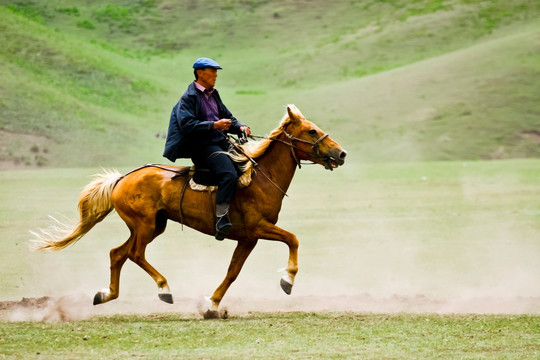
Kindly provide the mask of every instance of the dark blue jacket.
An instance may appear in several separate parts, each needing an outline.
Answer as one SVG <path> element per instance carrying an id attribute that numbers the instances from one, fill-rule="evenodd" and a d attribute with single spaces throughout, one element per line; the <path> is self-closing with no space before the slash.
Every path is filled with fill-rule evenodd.
<path id="1" fill-rule="evenodd" d="M 176 105 L 172 109 L 165 148 L 163 156 L 173 162 L 179 158 L 190 158 L 193 150 L 196 145 L 207 140 L 216 134 L 213 128 L 214 121 L 208 121 L 202 118 L 200 101 L 197 94 L 197 90 L 193 82 L 191 83 Z M 240 134 L 240 127 L 245 125 L 239 122 L 225 106 L 221 100 L 218 92 L 216 89 L 212 94 L 217 104 L 220 119 L 226 118 L 232 120 L 232 124 L 228 132 Z"/>

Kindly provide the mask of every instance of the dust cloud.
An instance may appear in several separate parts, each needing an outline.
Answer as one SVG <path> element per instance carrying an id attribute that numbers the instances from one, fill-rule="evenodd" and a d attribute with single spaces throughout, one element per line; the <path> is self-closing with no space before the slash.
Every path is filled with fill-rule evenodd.
<path id="1" fill-rule="evenodd" d="M 433 300 L 422 295 L 412 296 L 395 295 L 387 298 L 377 298 L 366 294 L 357 296 L 299 296 L 286 301 L 274 299 L 252 297 L 232 298 L 223 301 L 220 312 L 234 316 L 245 316 L 253 313 L 276 312 L 344 312 L 367 313 L 389 313 L 480 314 L 540 314 L 540 298 L 505 298 L 459 297 L 453 299 Z M 67 322 L 84 320 L 99 316 L 109 316 L 118 314 L 143 316 L 162 313 L 172 313 L 197 317 L 205 311 L 207 303 L 204 298 L 175 298 L 175 304 L 160 303 L 157 299 L 152 300 L 146 299 L 118 300 L 103 305 L 93 306 L 91 297 L 73 294 L 55 298 L 46 297 L 36 298 L 24 298 L 19 301 L 0 302 L 0 319 L 11 322 L 24 321 Z"/>
<path id="2" fill-rule="evenodd" d="M 240 275 L 230 288 L 221 304 L 221 310 L 226 310 L 230 316 L 241 316 L 259 312 L 323 312 L 475 314 L 540 314 L 540 282 L 534 249 L 511 246 L 492 237 L 490 245 L 474 243 L 467 246 L 454 243 L 450 249 L 433 249 L 405 238 L 396 246 L 395 239 L 385 238 L 358 241 L 354 248 L 340 247 L 339 243 L 328 244 L 328 248 L 306 244 L 300 248 L 300 269 L 291 295 L 285 295 L 279 285 L 280 274 L 275 271 L 286 263 L 287 247 L 273 242 L 260 242 L 246 263 Z M 19 292 L 23 296 L 9 301 L 0 301 L 0 319 L 8 321 L 75 321 L 117 314 L 148 315 L 158 313 L 173 313 L 199 318 L 207 304 L 205 300 L 224 278 L 235 242 L 219 242 L 199 239 L 173 242 L 165 237 L 162 243 L 157 242 L 147 249 L 148 260 L 168 278 L 175 304 L 166 304 L 158 299 L 156 286 L 152 279 L 137 266 L 128 261 L 122 270 L 120 298 L 97 306 L 92 305 L 94 293 L 107 286 L 109 277 L 108 246 L 97 247 L 90 241 L 82 242 L 69 250 L 51 254 L 31 253 L 33 275 L 26 279 Z M 392 224 L 379 224 L 388 230 Z"/>

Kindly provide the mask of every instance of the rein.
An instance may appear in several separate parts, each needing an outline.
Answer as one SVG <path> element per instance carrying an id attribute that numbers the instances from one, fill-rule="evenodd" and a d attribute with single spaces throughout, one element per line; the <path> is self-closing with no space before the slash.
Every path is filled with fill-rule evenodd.
<path id="1" fill-rule="evenodd" d="M 293 144 L 293 141 L 301 142 L 310 145 L 315 152 L 317 158 L 324 159 L 320 156 L 319 143 L 329 136 L 328 134 L 324 134 L 314 142 L 312 142 L 298 138 L 288 133 L 283 128 L 281 132 L 285 135 L 289 142 L 277 138 L 273 138 L 265 136 L 250 135 L 251 138 L 266 139 L 279 142 L 289 146 L 292 155 L 299 169 L 301 169 L 301 161 L 297 156 L 294 150 L 298 150 L 312 156 L 314 155 L 303 150 Z M 245 153 L 242 148 L 233 142 L 228 135 L 221 133 L 226 140 L 238 151 L 243 154 L 266 179 L 286 196 L 288 197 L 288 194 L 265 173 L 258 165 L 256 161 Z M 188 172 L 188 169 L 175 169 L 157 164 L 146 164 L 123 175 L 119 180 L 132 173 L 147 167 L 153 167 L 168 171 L 175 172 L 177 176 L 181 176 Z M 188 181 L 187 183 L 186 181 L 181 192 L 181 201 L 186 190 Z M 180 207 L 180 214 L 181 220 L 180 222 L 183 226 L 181 206 Z M 306 164 L 314 164 L 313 162 L 311 163 L 303 163 Z"/>
<path id="2" fill-rule="evenodd" d="M 314 142 L 309 141 L 295 137 L 282 129 L 282 133 L 286 136 L 289 142 L 277 138 L 273 138 L 265 136 L 249 135 L 250 138 L 266 139 L 282 143 L 288 146 L 295 161 L 299 169 L 301 169 L 301 160 L 297 156 L 294 150 L 298 150 L 312 156 L 314 155 L 301 149 L 293 144 L 293 140 L 311 145 L 316 152 L 314 157 L 322 159 L 324 158 L 320 155 L 319 143 L 329 136 L 328 134 L 324 134 Z M 239 146 L 235 143 L 243 144 L 247 140 L 245 135 L 236 139 L 236 143 L 231 140 L 230 136 L 223 133 L 221 133 L 234 149 L 244 155 L 253 165 L 257 170 L 263 174 L 268 181 L 285 195 L 288 197 L 288 194 L 282 189 L 259 167 L 257 162 L 252 158 Z M 307 164 L 315 164 L 314 162 Z"/>
<path id="3" fill-rule="evenodd" d="M 251 157 L 247 155 L 243 149 L 232 141 L 231 140 L 228 135 L 221 133 L 234 149 L 242 154 L 252 163 L 256 170 L 263 174 L 268 181 L 279 190 L 286 196 L 288 197 L 288 194 L 277 184 L 259 167 L 257 162 Z"/>

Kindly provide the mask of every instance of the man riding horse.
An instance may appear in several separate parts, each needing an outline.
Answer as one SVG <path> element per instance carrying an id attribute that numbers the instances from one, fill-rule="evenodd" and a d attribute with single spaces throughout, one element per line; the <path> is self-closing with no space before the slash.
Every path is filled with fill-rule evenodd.
<path id="1" fill-rule="evenodd" d="M 158 296 L 164 302 L 173 303 L 173 297 L 166 278 L 147 261 L 145 253 L 148 244 L 165 231 L 168 220 L 178 222 L 205 234 L 216 234 L 215 218 L 204 210 L 214 205 L 214 198 L 197 191 L 185 191 L 182 204 L 179 200 L 189 181 L 188 168 L 177 166 L 164 167 L 158 164 L 149 164 L 123 175 L 117 171 L 108 171 L 98 176 L 82 190 L 79 199 L 79 221 L 71 227 L 54 226 L 34 233 L 36 250 L 62 250 L 80 239 L 114 210 L 126 224 L 130 231 L 129 237 L 124 243 L 110 250 L 110 286 L 97 292 L 94 297 L 93 305 L 105 303 L 120 297 L 120 273 L 125 262 L 129 259 L 142 268 L 155 282 L 159 290 Z M 205 318 L 222 317 L 219 307 L 225 294 L 240 272 L 246 260 L 260 239 L 285 243 L 289 248 L 288 262 L 280 281 L 281 287 L 286 294 L 291 294 L 298 268 L 298 251 L 299 241 L 296 235 L 276 225 L 286 192 L 301 161 L 308 161 L 319 164 L 330 171 L 344 164 L 347 152 L 326 133 L 304 117 L 297 107 L 290 104 L 278 127 L 266 137 L 242 148 L 246 157 L 256 160 L 256 172 L 249 185 L 237 191 L 229 215 L 233 224 L 239 224 L 226 236 L 237 243 L 225 277 L 209 299 L 209 307 L 203 314 Z M 173 159 L 186 154 L 196 157 L 202 146 L 180 133 L 180 114 L 185 111 L 180 102 L 173 112 L 173 126 L 177 126 L 176 146 L 172 145 L 174 153 L 168 155 Z M 202 133 L 209 133 L 218 121 L 206 122 L 191 117 L 192 128 L 199 126 Z M 179 146 L 189 141 L 191 147 Z M 310 204 L 306 204 L 306 214 L 309 214 Z M 212 139 L 197 135 L 196 139 Z M 244 125 L 236 124 L 238 131 Z"/>
<path id="2" fill-rule="evenodd" d="M 229 144 L 224 134 L 228 132 L 238 134 L 244 133 L 251 135 L 250 128 L 236 119 L 223 103 L 218 92 L 214 87 L 217 79 L 217 70 L 222 68 L 217 62 L 208 58 L 198 58 L 193 65 L 195 80 L 189 86 L 176 105 L 172 109 L 165 148 L 163 156 L 173 162 L 179 158 L 191 158 L 196 167 L 200 169 L 209 169 L 213 178 L 217 183 L 218 187 L 216 199 L 216 226 L 215 239 L 222 240 L 232 231 L 232 224 L 228 216 L 230 204 L 236 190 L 238 177 L 238 170 L 231 158 L 222 152 L 229 150 Z"/>

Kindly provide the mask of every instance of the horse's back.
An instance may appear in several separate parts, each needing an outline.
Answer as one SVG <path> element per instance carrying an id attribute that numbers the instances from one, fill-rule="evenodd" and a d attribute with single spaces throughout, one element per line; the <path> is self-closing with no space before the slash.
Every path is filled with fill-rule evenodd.
<path id="1" fill-rule="evenodd" d="M 152 213 L 170 207 L 171 199 L 175 198 L 179 200 L 181 189 L 187 178 L 189 168 L 176 166 L 163 166 L 146 166 L 135 170 L 127 174 L 119 181 L 112 194 L 112 199 L 114 206 L 119 213 L 123 212 L 136 212 L 142 214 Z"/>

